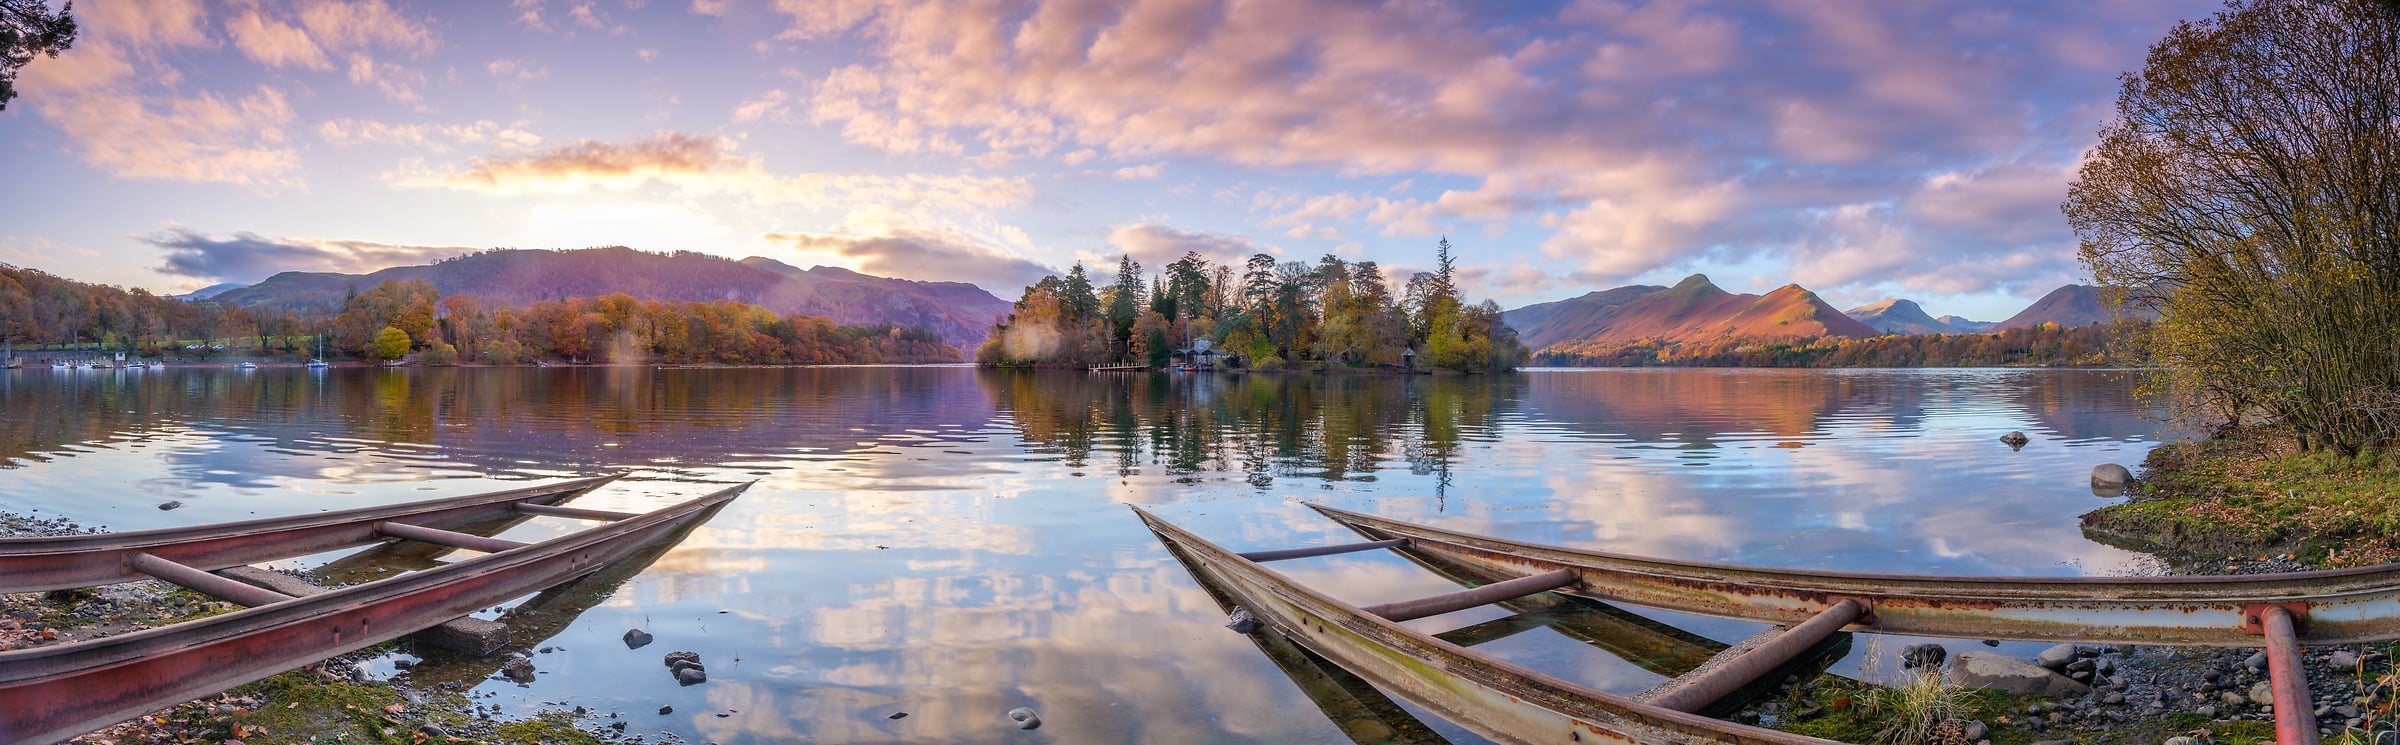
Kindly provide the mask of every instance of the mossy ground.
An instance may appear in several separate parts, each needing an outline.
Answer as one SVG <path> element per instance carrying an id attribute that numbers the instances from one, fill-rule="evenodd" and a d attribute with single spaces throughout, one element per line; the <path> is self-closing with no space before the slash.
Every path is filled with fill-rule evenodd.
<path id="1" fill-rule="evenodd" d="M 2285 552 L 2312 566 L 2331 567 L 2370 565 L 2400 560 L 2400 466 L 2390 453 L 2347 457 L 2327 452 L 2300 451 L 2285 438 L 2250 432 L 2197 442 L 2164 445 L 2153 450 L 2131 501 L 2085 515 L 2084 524 L 2094 532 L 2128 538 L 2203 560 Z"/>

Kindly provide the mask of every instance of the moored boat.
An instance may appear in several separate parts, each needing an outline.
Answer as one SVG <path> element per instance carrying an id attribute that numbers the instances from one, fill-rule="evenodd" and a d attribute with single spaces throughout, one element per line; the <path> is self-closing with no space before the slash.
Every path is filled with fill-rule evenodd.
<path id="1" fill-rule="evenodd" d="M 599 570 L 706 520 L 750 485 L 742 484 L 650 512 L 635 514 L 547 506 L 524 490 L 419 503 L 433 509 L 395 518 L 411 505 L 171 530 L 64 537 L 85 544 L 84 559 L 123 555 L 127 565 L 50 571 L 51 583 L 68 574 L 148 575 L 252 607 L 245 610 L 106 638 L 0 653 L 0 742 L 58 742 L 120 720 L 344 653 L 364 649 Z M 484 554 L 387 579 L 294 597 L 231 579 L 205 568 L 314 553 L 316 545 L 348 545 L 389 540 L 416 541 Z M 607 521 L 600 525 L 530 545 L 453 531 L 432 526 L 521 516 L 551 516 Z M 606 479 L 591 479 L 536 489 L 566 487 L 579 492 Z M 19 549 L 18 541 L 57 543 L 57 539 L 0 539 L 0 549 Z"/>

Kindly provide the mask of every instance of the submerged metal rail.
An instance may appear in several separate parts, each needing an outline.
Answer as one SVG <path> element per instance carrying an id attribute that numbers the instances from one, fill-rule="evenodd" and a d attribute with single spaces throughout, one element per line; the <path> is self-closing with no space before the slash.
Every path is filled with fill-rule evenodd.
<path id="1" fill-rule="evenodd" d="M 712 515 L 750 485 L 743 484 L 658 510 L 551 539 L 394 577 L 302 597 L 278 599 L 241 611 L 102 639 L 0 653 L 0 742 L 53 743 L 152 710 L 393 639 L 600 569 Z M 203 584 L 181 563 L 155 556 L 140 561 L 149 570 Z"/>
<path id="2" fill-rule="evenodd" d="M 1135 512 L 1204 584 L 1214 584 L 1280 635 L 1386 691 L 1436 713 L 1484 737 L 1504 743 L 1734 743 L 1794 745 L 1832 742 L 1684 713 L 1589 688 L 1502 661 L 1490 659 L 1324 595 L 1134 507 Z"/>
<path id="3" fill-rule="evenodd" d="M 207 571 L 370 544 L 390 539 L 374 530 L 376 521 L 401 521 L 428 529 L 457 530 L 530 516 L 514 509 L 518 505 L 541 505 L 585 492 L 620 478 L 620 474 L 510 490 L 393 505 L 324 512 L 314 514 L 166 529 L 68 536 L 0 539 L 0 594 L 90 587 L 139 580 L 147 577 L 132 567 L 133 558 L 140 553 Z"/>
<path id="4" fill-rule="evenodd" d="M 1504 579 L 1572 569 L 1581 580 L 1560 592 L 1593 599 L 1776 624 L 1802 623 L 1845 599 L 1861 603 L 1879 633 L 1961 638 L 2158 645 L 2259 647 L 2262 639 L 2245 621 L 2250 610 L 2265 606 L 2283 606 L 2300 622 L 2296 641 L 2309 644 L 2351 644 L 2400 638 L 2400 565 L 2261 575 L 2130 578 L 2094 577 L 1962 577 L 1785 570 L 1700 562 L 1681 562 L 1527 543 L 1412 524 L 1313 504 L 1313 508 L 1372 540 L 1408 539 L 1404 553 L 1437 556 Z"/>

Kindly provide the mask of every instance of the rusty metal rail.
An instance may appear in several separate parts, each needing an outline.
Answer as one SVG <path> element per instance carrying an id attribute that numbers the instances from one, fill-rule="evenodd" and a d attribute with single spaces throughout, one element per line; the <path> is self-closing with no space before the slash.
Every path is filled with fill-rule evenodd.
<path id="1" fill-rule="evenodd" d="M 2271 606 L 2258 611 L 2268 657 L 2277 741 L 2278 745 L 2318 745 L 2320 735 L 2312 697 L 2308 689 L 2291 612 L 2284 607 Z"/>
<path id="2" fill-rule="evenodd" d="M 1280 635 L 1386 691 L 1436 713 L 1484 737 L 1503 743 L 1744 743 L 1754 745 L 1795 745 L 1831 742 L 1679 712 L 1589 688 L 1502 661 L 1490 659 L 1324 595 L 1134 507 L 1135 512 L 1204 584 L 1215 584 Z"/>
<path id="3" fill-rule="evenodd" d="M 55 743 L 166 705 L 229 688 L 333 656 L 362 649 L 600 569 L 713 514 L 749 486 L 745 484 L 633 517 L 545 541 L 382 580 L 274 602 L 232 613 L 102 639 L 0 653 L 0 743 Z M 167 565 L 145 560 L 153 570 Z"/>
<path id="4" fill-rule="evenodd" d="M 2132 578 L 2094 577 L 1962 577 L 1785 570 L 1711 563 L 1671 561 L 1527 543 L 1412 524 L 1313 504 L 1313 508 L 1371 540 L 1409 540 L 1402 552 L 1470 566 L 1493 577 L 1520 577 L 1570 568 L 1582 581 L 1560 592 L 1593 599 L 1776 624 L 1802 623 L 1844 599 L 1860 602 L 1873 619 L 1871 630 L 1881 633 L 1964 638 L 2159 645 L 2258 647 L 2262 641 L 2244 611 L 2261 606 L 2281 606 L 2301 621 L 2295 641 L 2310 644 L 2351 644 L 2400 638 L 2400 565 L 2263 575 Z"/>
<path id="5" fill-rule="evenodd" d="M 514 505 L 552 503 L 619 479 L 620 474 L 511 490 L 394 505 L 180 528 L 71 536 L 0 539 L 0 593 L 30 592 L 98 586 L 145 579 L 145 575 L 131 566 L 135 555 L 145 554 L 206 571 L 364 545 L 388 540 L 372 527 L 377 521 L 402 521 L 430 529 L 459 530 L 527 516 L 513 510 Z"/>

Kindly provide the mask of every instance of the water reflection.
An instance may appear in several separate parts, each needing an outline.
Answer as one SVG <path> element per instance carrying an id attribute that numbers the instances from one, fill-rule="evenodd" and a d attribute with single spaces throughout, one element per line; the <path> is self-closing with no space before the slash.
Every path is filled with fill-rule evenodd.
<path id="1" fill-rule="evenodd" d="M 1081 374 L 937 368 L 234 371 L 185 368 L 145 374 L 30 371 L 0 374 L 0 503 L 130 530 L 479 492 L 505 481 L 626 470 L 633 476 L 577 501 L 578 506 L 638 511 L 750 478 L 762 483 L 636 574 L 508 606 L 542 628 L 522 638 L 567 651 L 536 655 L 544 674 L 527 688 L 454 671 L 515 713 L 557 700 L 630 716 L 630 732 L 715 742 L 1351 742 L 1359 735 L 1297 692 L 1281 661 L 1221 627 L 1222 612 L 1120 505 L 1140 504 L 1231 547 L 1266 548 L 1354 540 L 1301 505 L 1310 501 L 1470 530 L 1635 553 L 1785 566 L 1947 573 L 2065 574 L 2114 571 L 2141 557 L 2082 539 L 2074 516 L 2098 505 L 2084 479 L 2095 462 L 2135 462 L 2154 441 L 2152 419 L 2122 374 L 2076 371 L 1576 371 L 1475 378 Z M 1756 626 L 1633 609 L 1625 614 L 1496 607 L 1411 622 L 1417 628 L 1484 640 L 1479 650 L 1613 692 L 1639 692 L 1709 645 L 1750 635 Z M 1437 594 L 1456 585 L 1394 556 L 1360 555 L 1300 561 L 1279 570 L 1360 604 Z M 676 687 L 659 656 L 683 649 L 704 656 L 710 683 Z M 579 524 L 547 518 L 507 528 L 518 541 L 565 533 Z M 387 554 L 376 561 L 387 572 L 421 567 L 449 556 Z M 1040 710 L 1045 727 L 1019 732 L 1003 713 L 1020 705 Z M 1474 743 L 1474 736 L 1400 707 L 1439 738 Z M 640 626 L 658 643 L 628 651 L 618 637 Z M 2036 442 L 2012 452 L 1994 438 L 2023 429 Z M 369 577 L 363 559 L 325 570 Z"/>

